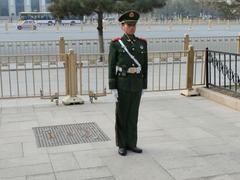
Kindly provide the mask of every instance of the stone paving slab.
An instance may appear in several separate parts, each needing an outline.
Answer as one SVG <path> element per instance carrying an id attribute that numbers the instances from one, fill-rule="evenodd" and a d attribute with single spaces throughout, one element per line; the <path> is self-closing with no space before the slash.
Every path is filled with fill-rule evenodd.
<path id="1" fill-rule="evenodd" d="M 16 177 L 8 178 L 0 178 L 0 180 L 26 180 L 26 177 L 24 176 L 20 177 Z"/>
<path id="2" fill-rule="evenodd" d="M 0 169 L 0 177 L 3 178 L 9 178 L 14 176 L 18 177 L 19 176 L 26 176 L 31 175 L 44 173 L 48 173 L 53 172 L 53 171 L 52 167 L 50 163 L 45 163 L 41 164 L 25 166 L 16 166 L 16 167 Z"/>
<path id="3" fill-rule="evenodd" d="M 0 160 L 5 159 L 11 158 L 22 157 L 23 155 L 23 147 L 21 142 L 17 142 L 19 143 L 14 143 L 8 144 L 10 143 L 2 144 L 0 147 Z"/>
<path id="4" fill-rule="evenodd" d="M 138 132 L 139 136 L 138 145 L 143 148 L 143 154 L 135 154 L 129 151 L 128 156 L 124 157 L 118 156 L 115 144 L 114 120 L 115 106 L 111 96 L 101 98 L 93 104 L 88 102 L 88 97 L 83 97 L 86 101 L 84 105 L 66 106 L 61 105 L 57 106 L 49 100 L 33 99 L 24 99 L 0 100 L 0 180 L 114 180 L 202 180 L 240 180 L 240 112 L 233 110 L 201 97 L 184 97 L 179 95 L 179 92 L 161 92 L 159 93 L 144 93 L 140 109 Z M 32 127 L 80 123 L 84 122 L 96 122 L 101 129 L 110 137 L 111 141 L 105 142 L 78 144 L 54 147 L 38 148 L 36 144 L 34 135 L 32 131 Z"/>
<path id="5" fill-rule="evenodd" d="M 26 176 L 26 180 L 55 180 L 56 178 L 54 174 L 55 173 L 48 173 L 50 174 L 46 174 L 34 175 Z"/>
<path id="6" fill-rule="evenodd" d="M 71 170 L 79 169 L 80 168 L 78 163 L 73 154 L 74 153 L 63 153 L 59 154 L 59 153 L 57 154 L 51 154 L 49 155 L 53 168 L 55 172 Z"/>
<path id="7" fill-rule="evenodd" d="M 101 178 L 112 176 L 111 171 L 110 173 L 109 169 L 105 166 L 101 167 L 98 167 L 82 169 L 78 170 L 68 171 L 64 171 L 56 173 L 56 178 L 59 180 L 67 180 L 72 179 L 77 180 L 81 180 Z"/>

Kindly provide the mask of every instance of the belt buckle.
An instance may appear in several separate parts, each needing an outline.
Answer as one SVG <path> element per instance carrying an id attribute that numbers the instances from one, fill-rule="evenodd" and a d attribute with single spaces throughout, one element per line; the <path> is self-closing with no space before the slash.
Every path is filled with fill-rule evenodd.
<path id="1" fill-rule="evenodd" d="M 128 69 L 128 73 L 133 74 L 137 73 L 137 69 L 135 67 L 131 67 Z"/>

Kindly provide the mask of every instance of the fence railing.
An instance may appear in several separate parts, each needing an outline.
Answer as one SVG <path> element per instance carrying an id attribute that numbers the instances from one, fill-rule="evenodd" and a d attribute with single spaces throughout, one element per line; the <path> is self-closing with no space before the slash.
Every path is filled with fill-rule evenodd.
<path id="1" fill-rule="evenodd" d="M 206 83 L 207 87 L 213 87 L 226 90 L 229 91 L 240 94 L 240 54 L 223 52 L 217 51 L 212 51 L 207 49 L 206 52 L 207 56 L 206 57 L 206 70 L 207 68 L 206 77 Z"/>
<path id="2" fill-rule="evenodd" d="M 53 95 L 56 92 L 63 95 L 65 94 L 65 88 L 64 64 L 60 60 L 59 55 L 24 55 L 20 56 L 0 56 L 0 98 L 23 97 L 32 97 L 41 96 L 43 92 L 47 96 Z"/>
<path id="3" fill-rule="evenodd" d="M 0 56 L 0 98 L 32 97 L 49 96 L 53 95 L 57 93 L 60 95 L 66 95 L 68 92 L 66 84 L 67 84 L 66 71 L 66 58 L 67 54 L 62 54 L 60 55 L 33 55 L 11 56 Z M 147 91 L 165 91 L 186 89 L 187 85 L 186 82 L 187 76 L 187 62 L 189 56 L 194 57 L 193 85 L 200 85 L 205 83 L 205 69 L 204 55 L 205 51 L 197 50 L 192 52 L 187 51 L 165 52 L 149 52 L 148 66 L 149 64 L 148 73 L 148 87 Z M 103 93 L 106 88 L 109 93 L 108 86 L 108 53 L 102 54 L 98 53 L 94 54 L 76 54 L 76 56 L 76 69 L 77 91 L 77 95 L 87 95 L 91 91 L 98 93 Z"/>
<path id="4" fill-rule="evenodd" d="M 54 54 L 63 53 L 58 49 L 66 49 L 64 50 L 73 49 L 77 54 L 86 53 L 99 53 L 99 43 L 97 39 L 68 40 L 64 40 L 64 38 L 60 38 L 60 40 L 48 41 L 0 41 L 0 54 L 3 55 L 41 54 Z M 176 51 L 187 50 L 189 44 L 193 45 L 195 49 L 205 49 L 206 47 L 213 48 L 219 51 L 225 51 L 233 53 L 240 53 L 240 36 L 203 37 L 189 37 L 187 34 L 183 37 L 161 38 L 151 38 L 147 39 L 148 43 L 148 51 Z M 111 41 L 110 39 L 104 39 L 104 47 L 106 54 L 109 49 L 109 45 Z M 65 47 L 60 47 L 62 45 Z"/>

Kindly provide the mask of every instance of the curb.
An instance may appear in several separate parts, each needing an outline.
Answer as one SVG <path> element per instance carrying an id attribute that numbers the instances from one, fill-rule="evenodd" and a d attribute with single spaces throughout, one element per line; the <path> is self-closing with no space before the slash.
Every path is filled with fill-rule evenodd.
<path id="1" fill-rule="evenodd" d="M 239 99 L 225 95 L 221 93 L 215 91 L 202 87 L 196 89 L 197 91 L 198 92 L 199 92 L 201 96 L 206 97 L 206 98 L 214 101 L 218 103 L 226 106 L 238 111 L 240 111 L 240 99 Z"/>

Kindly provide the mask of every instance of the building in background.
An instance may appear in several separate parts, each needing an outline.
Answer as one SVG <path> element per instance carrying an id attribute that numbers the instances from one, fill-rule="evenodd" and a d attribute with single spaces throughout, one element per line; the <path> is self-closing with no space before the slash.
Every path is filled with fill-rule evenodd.
<path id="1" fill-rule="evenodd" d="M 48 8 L 49 3 L 51 3 L 51 0 L 0 0 L 0 16 L 10 16 L 10 17 L 14 16 L 18 16 L 19 14 L 19 12 L 29 12 L 33 11 L 38 12 L 43 12 L 47 11 L 47 6 Z"/>

